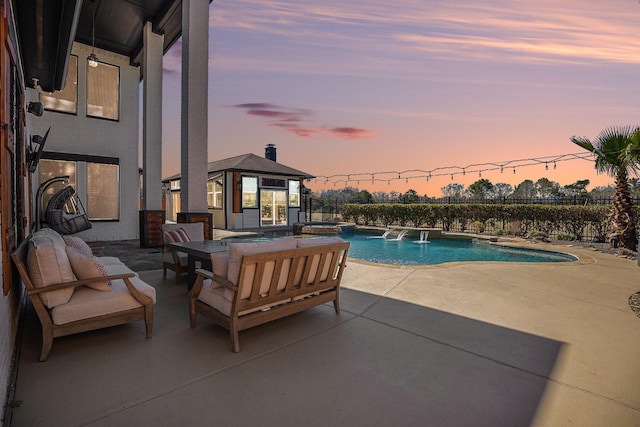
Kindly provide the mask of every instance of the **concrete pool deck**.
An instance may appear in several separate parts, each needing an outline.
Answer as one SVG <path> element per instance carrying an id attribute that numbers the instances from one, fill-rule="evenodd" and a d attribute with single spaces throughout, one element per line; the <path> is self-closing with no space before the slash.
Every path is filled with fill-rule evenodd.
<path id="1" fill-rule="evenodd" d="M 160 269 L 139 272 L 142 278 L 157 288 L 154 337 L 145 340 L 142 322 L 56 339 L 48 361 L 37 362 L 41 344 L 38 321 L 31 308 L 27 310 L 15 397 L 22 404 L 13 410 L 13 426 L 261 425 L 350 426 L 422 425 L 519 426 L 639 426 L 640 421 L 640 320 L 629 307 L 628 298 L 640 289 L 640 270 L 635 261 L 579 247 L 564 247 L 539 243 L 531 247 L 571 252 L 581 260 L 567 263 L 463 263 L 424 267 L 390 267 L 350 262 L 344 276 L 339 317 L 329 304 L 240 333 L 241 353 L 231 353 L 228 332 L 200 317 L 196 330 L 189 327 L 185 284 L 176 287 L 172 273 L 164 280 Z"/>

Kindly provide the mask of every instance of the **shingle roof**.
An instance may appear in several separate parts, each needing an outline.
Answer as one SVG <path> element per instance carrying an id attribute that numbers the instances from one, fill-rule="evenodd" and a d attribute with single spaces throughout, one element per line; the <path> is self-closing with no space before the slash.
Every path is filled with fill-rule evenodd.
<path id="1" fill-rule="evenodd" d="M 256 155 L 251 153 L 241 155 L 208 163 L 208 173 L 212 173 L 226 171 L 237 171 L 248 172 L 267 173 L 277 175 L 285 175 L 306 178 L 313 178 L 314 176 L 304 172 Z M 181 175 L 177 174 L 164 179 L 163 181 L 169 181 L 179 179 Z"/>

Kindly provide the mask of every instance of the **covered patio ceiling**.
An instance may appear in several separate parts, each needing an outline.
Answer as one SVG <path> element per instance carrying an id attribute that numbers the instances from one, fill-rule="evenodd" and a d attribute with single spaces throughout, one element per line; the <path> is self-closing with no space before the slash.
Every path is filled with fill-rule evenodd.
<path id="1" fill-rule="evenodd" d="M 17 27 L 25 73 L 26 86 L 33 87 L 33 78 L 37 78 L 42 89 L 49 92 L 62 89 L 65 81 L 68 60 L 73 40 L 88 45 L 92 45 L 92 16 L 95 7 L 95 47 L 128 56 L 132 65 L 140 65 L 142 56 L 144 24 L 148 21 L 152 22 L 154 31 L 164 34 L 164 53 L 168 50 L 182 34 L 182 0 L 94 0 L 22 0 L 14 2 Z"/>

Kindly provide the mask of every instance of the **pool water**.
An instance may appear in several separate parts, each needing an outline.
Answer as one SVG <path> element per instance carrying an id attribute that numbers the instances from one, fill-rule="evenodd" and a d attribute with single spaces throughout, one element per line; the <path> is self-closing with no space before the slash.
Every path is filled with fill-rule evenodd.
<path id="1" fill-rule="evenodd" d="M 432 265 L 450 262 L 485 261 L 518 262 L 565 262 L 577 260 L 576 256 L 548 251 L 508 247 L 479 241 L 451 239 L 432 239 L 427 242 L 420 242 L 415 239 L 406 239 L 401 240 L 389 239 L 384 239 L 376 235 L 357 233 L 352 235 L 341 235 L 345 240 L 350 242 L 349 257 L 376 263 L 399 265 Z"/>

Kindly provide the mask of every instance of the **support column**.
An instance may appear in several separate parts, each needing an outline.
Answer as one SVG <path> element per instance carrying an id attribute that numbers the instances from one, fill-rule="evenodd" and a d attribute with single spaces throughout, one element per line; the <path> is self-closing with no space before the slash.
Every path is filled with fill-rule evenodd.
<path id="1" fill-rule="evenodd" d="M 144 27 L 143 34 L 143 119 L 143 146 L 142 209 L 140 213 L 140 241 L 141 247 L 154 247 L 162 245 L 161 225 L 164 223 L 165 215 L 162 202 L 163 193 L 162 188 L 162 84 L 164 35 L 153 33 L 152 22 L 147 22 Z"/>
<path id="2" fill-rule="evenodd" d="M 153 33 L 151 21 L 144 25 L 143 80 L 143 209 L 162 210 L 162 94 L 163 72 L 163 35 Z"/>
<path id="3" fill-rule="evenodd" d="M 182 63 L 181 126 L 181 172 L 180 193 L 181 203 L 180 210 L 184 213 L 206 213 L 208 208 L 206 187 L 207 175 L 208 151 L 207 147 L 208 139 L 208 32 L 209 0 L 182 0 Z"/>

